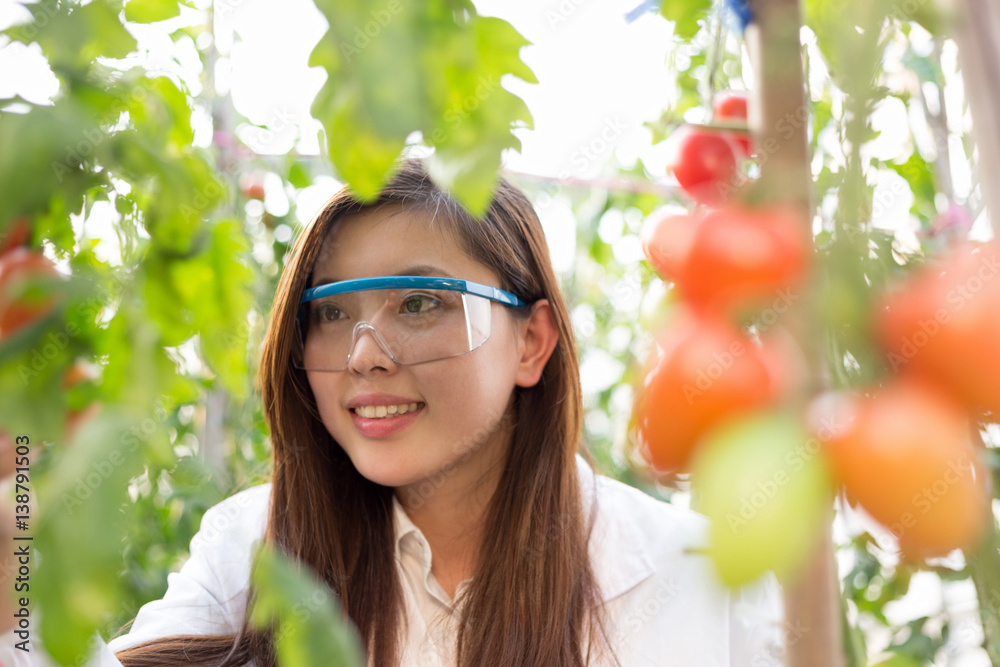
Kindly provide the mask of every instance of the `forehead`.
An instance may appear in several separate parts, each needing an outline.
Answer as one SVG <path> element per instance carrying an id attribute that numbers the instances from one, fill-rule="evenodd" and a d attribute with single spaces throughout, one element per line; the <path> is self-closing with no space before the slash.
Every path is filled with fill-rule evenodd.
<path id="1" fill-rule="evenodd" d="M 341 217 L 327 236 L 314 266 L 311 286 L 355 278 L 397 275 L 440 275 L 497 285 L 496 272 L 470 257 L 462 248 L 459 239 L 447 223 L 433 221 L 429 211 L 392 205 L 371 209 Z"/>

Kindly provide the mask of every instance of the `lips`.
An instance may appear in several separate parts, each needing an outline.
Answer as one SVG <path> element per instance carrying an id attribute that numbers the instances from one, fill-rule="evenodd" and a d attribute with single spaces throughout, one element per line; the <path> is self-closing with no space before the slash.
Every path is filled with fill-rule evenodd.
<path id="1" fill-rule="evenodd" d="M 352 421 L 358 431 L 364 436 L 371 438 L 385 438 L 397 434 L 411 425 L 421 416 L 425 407 L 423 403 L 418 402 L 416 410 L 390 416 L 369 418 L 358 414 L 354 409 L 350 411 Z"/>

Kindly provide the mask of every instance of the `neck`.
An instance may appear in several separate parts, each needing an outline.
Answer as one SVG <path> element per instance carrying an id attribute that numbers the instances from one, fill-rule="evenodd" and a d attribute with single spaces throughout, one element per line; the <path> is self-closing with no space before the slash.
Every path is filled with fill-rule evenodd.
<path id="1" fill-rule="evenodd" d="M 427 540 L 432 552 L 432 570 L 444 589 L 451 595 L 459 582 L 474 575 L 478 562 L 488 504 L 496 490 L 505 464 L 511 434 L 501 429 L 491 441 L 482 444 L 426 480 L 395 489 L 396 496 L 413 523 L 419 528 Z"/>

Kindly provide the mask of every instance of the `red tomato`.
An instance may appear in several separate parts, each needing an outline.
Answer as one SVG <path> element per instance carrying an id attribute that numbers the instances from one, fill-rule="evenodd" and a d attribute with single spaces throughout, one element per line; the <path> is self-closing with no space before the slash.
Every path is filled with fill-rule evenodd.
<path id="1" fill-rule="evenodd" d="M 643 457 L 658 470 L 663 472 L 686 471 L 701 436 L 722 419 L 771 402 L 783 386 L 782 372 L 765 350 L 737 332 L 727 322 L 709 315 L 686 312 L 673 321 L 659 341 L 659 350 L 637 398 L 636 411 L 639 446 Z"/>
<path id="2" fill-rule="evenodd" d="M 15 248 L 25 245 L 30 241 L 31 231 L 27 218 L 21 217 L 10 223 L 5 231 L 0 236 L 0 256 Z"/>
<path id="3" fill-rule="evenodd" d="M 682 294 L 692 302 L 726 310 L 779 302 L 789 304 L 797 299 L 788 290 L 801 280 L 808 268 L 811 236 L 806 221 L 789 209 L 771 208 L 750 209 L 739 206 L 730 206 L 706 212 L 695 233 L 677 282 Z"/>
<path id="4" fill-rule="evenodd" d="M 722 91 L 715 96 L 713 102 L 713 114 L 715 119 L 747 122 L 748 117 L 748 98 L 747 93 L 739 91 Z M 746 156 L 753 152 L 749 135 L 734 133 L 734 140 L 741 148 Z"/>
<path id="5" fill-rule="evenodd" d="M 677 215 L 654 211 L 644 222 L 640 235 L 643 251 L 655 271 L 664 279 L 673 281 L 683 274 L 695 233 L 703 216 L 698 213 Z"/>
<path id="6" fill-rule="evenodd" d="M 937 389 L 912 377 L 902 378 L 868 398 L 856 400 L 853 407 L 854 421 L 828 439 L 826 450 L 838 477 L 850 497 L 894 534 L 907 554 L 918 557 L 944 555 L 954 549 L 973 547 L 989 517 L 989 497 L 986 491 L 986 470 L 970 440 L 970 419 L 962 408 Z"/>
<path id="7" fill-rule="evenodd" d="M 243 195 L 248 199 L 255 199 L 263 201 L 265 197 L 264 175 L 262 172 L 254 171 L 243 175 L 240 180 L 240 189 Z"/>
<path id="8" fill-rule="evenodd" d="M 55 306 L 56 296 L 52 295 L 41 299 L 34 295 L 29 295 L 29 284 L 39 279 L 55 278 L 60 276 L 54 265 L 40 253 L 24 247 L 16 247 L 0 257 L 0 337 L 7 336 L 47 314 Z"/>
<path id="9" fill-rule="evenodd" d="M 728 193 L 740 183 L 736 151 L 740 149 L 735 146 L 728 133 L 702 130 L 686 126 L 676 132 L 671 138 L 673 153 L 668 160 L 667 169 L 674 174 L 683 190 L 698 202 L 709 204 L 717 204 L 728 198 Z"/>
<path id="10" fill-rule="evenodd" d="M 896 291 L 886 295 L 879 304 L 876 314 L 876 331 L 894 371 L 908 370 L 920 373 L 939 383 L 962 400 L 973 411 L 989 411 L 1000 416 L 1000 242 L 978 245 L 968 244 L 956 247 L 939 266 L 930 267 L 912 276 Z"/>

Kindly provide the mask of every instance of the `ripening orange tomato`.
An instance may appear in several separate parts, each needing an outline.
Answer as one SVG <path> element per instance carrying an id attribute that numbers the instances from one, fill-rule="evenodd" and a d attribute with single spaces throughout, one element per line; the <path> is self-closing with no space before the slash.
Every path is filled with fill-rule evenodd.
<path id="1" fill-rule="evenodd" d="M 706 313 L 684 312 L 672 321 L 658 341 L 658 350 L 636 399 L 637 432 L 640 452 L 653 467 L 662 472 L 686 472 L 701 435 L 725 418 L 772 402 L 784 385 L 784 372 L 770 352 L 742 335 L 724 320 Z"/>
<path id="2" fill-rule="evenodd" d="M 807 222 L 787 208 L 750 208 L 734 205 L 706 212 L 694 235 L 678 285 L 682 294 L 693 302 L 727 310 L 780 301 L 791 302 L 797 298 L 787 293 L 804 277 L 809 264 L 811 234 Z"/>
<path id="3" fill-rule="evenodd" d="M 644 221 L 640 236 L 641 243 L 645 255 L 659 276 L 667 280 L 674 281 L 681 277 L 687 265 L 687 259 L 702 217 L 698 212 L 687 214 L 672 214 L 661 211 L 655 211 Z"/>
<path id="4" fill-rule="evenodd" d="M 853 421 L 837 430 L 826 442 L 826 449 L 836 474 L 851 500 L 858 503 L 896 536 L 903 551 L 910 556 L 925 557 L 944 555 L 955 549 L 973 547 L 986 524 L 989 508 L 985 469 L 978 450 L 971 442 L 970 420 L 967 413 L 949 397 L 933 386 L 908 375 L 866 398 L 855 398 L 851 407 Z"/>
<path id="5" fill-rule="evenodd" d="M 955 247 L 941 263 L 930 266 L 912 276 L 879 302 L 876 313 L 876 331 L 893 371 L 912 370 L 928 376 L 956 395 L 972 410 L 992 412 L 1000 416 L 1000 241 L 986 244 L 967 244 Z"/>

